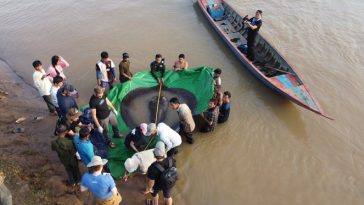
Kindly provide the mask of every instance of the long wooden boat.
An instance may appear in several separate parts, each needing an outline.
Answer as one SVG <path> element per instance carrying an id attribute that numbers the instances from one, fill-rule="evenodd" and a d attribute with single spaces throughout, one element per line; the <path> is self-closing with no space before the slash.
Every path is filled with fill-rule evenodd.
<path id="1" fill-rule="evenodd" d="M 327 118 L 332 120 L 332 118 L 326 115 L 315 98 L 311 93 L 307 85 L 302 80 L 294 69 L 272 45 L 261 35 L 259 33 L 255 40 L 254 47 L 255 56 L 256 60 L 253 62 L 248 59 L 244 53 L 246 48 L 247 27 L 244 23 L 244 18 L 236 11 L 224 0 L 198 0 L 198 4 L 202 12 L 206 17 L 209 22 L 237 57 L 243 64 L 247 68 L 261 81 L 267 86 L 276 91 L 298 105 L 303 107 Z"/>

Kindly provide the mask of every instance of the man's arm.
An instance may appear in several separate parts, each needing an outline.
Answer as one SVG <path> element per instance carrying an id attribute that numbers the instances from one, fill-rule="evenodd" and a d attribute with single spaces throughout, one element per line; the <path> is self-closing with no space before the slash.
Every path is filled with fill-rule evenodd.
<path id="1" fill-rule="evenodd" d="M 94 122 L 94 124 L 95 124 L 97 128 L 101 127 L 101 126 L 97 118 L 96 113 L 96 109 L 91 109 L 91 112 L 92 118 Z"/>
<path id="2" fill-rule="evenodd" d="M 109 100 L 108 98 L 104 98 L 106 99 L 106 104 L 107 102 L 108 107 L 112 108 L 111 109 L 116 111 L 115 107 L 113 105 Z"/>
<path id="3" fill-rule="evenodd" d="M 164 76 L 165 70 L 165 66 L 166 65 L 162 64 L 163 65 L 161 71 L 161 78 L 165 77 Z"/>
<path id="4" fill-rule="evenodd" d="M 88 190 L 88 188 L 81 185 L 80 187 L 80 191 L 83 192 Z"/>
<path id="5" fill-rule="evenodd" d="M 132 140 L 129 145 L 130 145 L 130 146 L 135 152 L 139 152 L 137 148 L 136 148 L 134 143 Z"/>
<path id="6" fill-rule="evenodd" d="M 101 83 L 102 74 L 98 65 L 96 63 L 96 73 L 97 85 L 99 85 L 100 87 Z"/>
<path id="7" fill-rule="evenodd" d="M 117 195 L 118 191 L 116 187 L 115 185 L 115 187 L 111 189 L 112 193 L 114 196 Z"/>

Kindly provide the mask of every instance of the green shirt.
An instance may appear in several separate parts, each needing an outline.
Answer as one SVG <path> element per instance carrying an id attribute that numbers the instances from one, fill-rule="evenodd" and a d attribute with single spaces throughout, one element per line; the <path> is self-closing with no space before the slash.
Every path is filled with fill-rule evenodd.
<path id="1" fill-rule="evenodd" d="M 121 61 L 119 65 L 119 78 L 121 82 L 125 82 L 129 80 L 128 78 L 123 75 L 124 74 L 129 75 L 127 76 L 132 76 L 132 73 L 130 71 L 130 61 L 126 61 L 126 62 Z"/>
<path id="2" fill-rule="evenodd" d="M 56 151 L 61 162 L 66 166 L 72 164 L 77 163 L 77 159 L 75 155 L 76 151 L 73 141 L 66 138 L 57 138 L 57 139 L 52 141 L 51 143 L 51 147 L 53 151 Z"/>

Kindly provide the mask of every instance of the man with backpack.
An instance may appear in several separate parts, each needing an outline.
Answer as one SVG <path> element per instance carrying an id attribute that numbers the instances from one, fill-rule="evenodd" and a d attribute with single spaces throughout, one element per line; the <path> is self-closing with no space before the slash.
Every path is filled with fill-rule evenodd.
<path id="1" fill-rule="evenodd" d="M 158 205 L 158 195 L 159 191 L 163 191 L 164 200 L 166 205 L 172 205 L 173 201 L 171 196 L 171 192 L 174 185 L 178 178 L 176 166 L 176 160 L 170 157 L 165 158 L 166 153 L 164 143 L 162 146 L 158 146 L 153 150 L 156 161 L 151 164 L 148 169 L 147 174 L 147 184 L 146 191 L 143 193 L 146 194 L 151 193 L 152 197 L 152 200 L 146 200 L 146 204 Z"/>

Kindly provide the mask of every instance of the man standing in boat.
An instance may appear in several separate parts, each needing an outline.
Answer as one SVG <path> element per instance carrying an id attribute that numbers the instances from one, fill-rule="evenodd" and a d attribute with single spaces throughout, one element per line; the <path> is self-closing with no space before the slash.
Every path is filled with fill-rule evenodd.
<path id="1" fill-rule="evenodd" d="M 247 56 L 249 60 L 253 61 L 255 60 L 254 55 L 253 46 L 254 48 L 254 42 L 259 30 L 262 25 L 262 12 L 261 10 L 257 10 L 254 17 L 249 20 L 245 20 L 244 23 L 249 26 L 248 30 L 247 45 L 248 49 L 247 52 Z"/>

